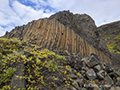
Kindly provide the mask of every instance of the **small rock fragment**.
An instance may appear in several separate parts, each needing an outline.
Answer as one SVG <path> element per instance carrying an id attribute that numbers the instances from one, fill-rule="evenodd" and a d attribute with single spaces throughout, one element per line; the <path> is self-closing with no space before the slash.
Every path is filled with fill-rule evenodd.
<path id="1" fill-rule="evenodd" d="M 96 58 L 97 57 L 93 54 L 90 55 L 82 59 L 81 61 L 83 61 L 90 67 L 92 67 L 98 64 L 99 64 L 99 60 L 100 59 Z"/>
<path id="2" fill-rule="evenodd" d="M 98 79 L 104 79 L 107 73 L 103 70 L 101 70 L 97 73 Z"/>
<path id="3" fill-rule="evenodd" d="M 93 69 L 91 69 L 87 71 L 86 74 L 89 80 L 93 80 L 97 77 L 96 74 Z"/>

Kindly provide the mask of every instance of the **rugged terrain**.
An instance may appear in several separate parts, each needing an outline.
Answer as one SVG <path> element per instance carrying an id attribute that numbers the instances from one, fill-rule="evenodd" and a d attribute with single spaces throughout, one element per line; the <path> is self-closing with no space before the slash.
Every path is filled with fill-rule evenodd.
<path id="1" fill-rule="evenodd" d="M 15 38 L 14 39 L 0 38 L 0 89 L 5 90 L 119 90 L 120 88 L 120 72 L 116 71 L 108 64 L 101 62 L 101 61 L 98 56 L 92 53 L 86 57 L 81 59 L 80 55 L 72 54 L 68 53 L 66 50 L 60 51 L 50 51 L 47 49 L 39 50 L 39 46 L 38 46 L 34 44 L 30 44 L 24 40 L 21 41 Z"/>
<path id="2" fill-rule="evenodd" d="M 56 13 L 48 18 L 41 19 L 30 22 L 26 25 L 16 27 L 16 28 L 11 31 L 6 33 L 3 37 L 0 38 L 0 71 L 1 69 L 0 78 L 0 89 L 10 89 L 15 90 L 20 88 L 24 90 L 28 89 L 35 90 L 120 90 L 120 79 L 119 62 L 120 64 L 119 57 L 119 48 L 117 51 L 110 48 L 109 45 L 111 45 L 112 41 L 111 39 L 106 38 L 105 34 L 110 35 L 106 33 L 109 31 L 104 32 L 106 29 L 112 32 L 114 28 L 110 29 L 109 24 L 101 27 L 96 27 L 94 20 L 88 15 L 84 14 L 74 14 L 68 11 L 64 11 Z M 113 27 L 117 26 L 119 30 L 119 24 L 112 24 Z M 117 38 L 118 39 L 116 44 L 119 44 L 119 35 Z M 110 53 L 114 51 L 116 53 Z M 115 47 L 118 48 L 120 47 Z"/>
<path id="3" fill-rule="evenodd" d="M 26 39 L 28 42 L 35 43 L 41 47 L 42 48 L 46 48 L 52 50 L 67 50 L 68 52 L 77 54 L 81 56 L 82 57 L 84 57 L 92 53 L 99 55 L 100 59 L 110 64 L 111 64 L 111 59 L 112 55 L 110 54 L 106 45 L 104 41 L 101 37 L 97 31 L 96 26 L 93 19 L 89 16 L 85 14 L 80 15 L 78 14 L 73 14 L 68 11 L 62 11 L 64 12 L 59 12 L 53 15 L 49 18 L 41 19 L 34 21 L 31 22 L 26 25 L 18 27 L 17 27 L 10 32 L 7 32 L 4 37 L 11 38 L 15 37 L 17 38 Z"/>
<path id="4" fill-rule="evenodd" d="M 108 48 L 112 55 L 115 55 L 113 56 L 117 59 L 114 59 L 115 64 L 118 64 L 119 66 L 120 63 L 118 62 L 120 57 L 120 21 L 116 21 L 118 22 L 114 22 L 107 24 L 103 25 L 97 28 L 98 31 L 102 36 L 106 43 Z"/>
<path id="5" fill-rule="evenodd" d="M 109 24 L 103 25 L 99 27 L 98 28 L 99 33 L 100 32 L 102 36 L 105 40 L 108 47 L 111 52 L 115 52 L 119 54 L 120 54 L 120 21 L 116 21 L 118 22 L 114 22 Z"/>

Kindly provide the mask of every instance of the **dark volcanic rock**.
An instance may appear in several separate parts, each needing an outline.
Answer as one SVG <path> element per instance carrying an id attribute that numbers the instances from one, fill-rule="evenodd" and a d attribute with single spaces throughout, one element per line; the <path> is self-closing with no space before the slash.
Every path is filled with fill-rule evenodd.
<path id="1" fill-rule="evenodd" d="M 88 56 L 87 57 L 82 59 L 82 61 L 83 61 L 90 67 L 91 67 L 95 66 L 99 64 L 99 59 L 98 57 L 97 59 L 95 54 L 92 54 Z"/>
<path id="2" fill-rule="evenodd" d="M 23 62 L 22 64 L 18 64 L 16 68 L 16 70 L 12 78 L 11 83 L 11 89 L 14 90 L 16 89 L 14 89 L 17 84 L 18 89 L 19 88 L 25 88 L 25 79 L 21 79 L 20 76 L 24 76 L 24 70 L 23 72 L 24 66 Z"/>
<path id="3" fill-rule="evenodd" d="M 90 80 L 94 80 L 96 78 L 96 74 L 93 69 L 91 69 L 87 71 L 86 74 L 89 79 Z"/>
<path id="4" fill-rule="evenodd" d="M 3 36 L 8 38 L 12 38 L 16 37 L 20 39 L 20 40 L 25 39 L 30 43 L 33 44 L 33 43 L 39 45 L 39 49 L 46 48 L 50 49 L 51 50 L 58 50 L 58 51 L 62 50 L 66 50 L 71 53 L 80 55 L 81 57 L 85 57 L 91 54 L 92 53 L 99 55 L 100 59 L 106 62 L 111 64 L 111 54 L 110 54 L 104 41 L 101 37 L 99 33 L 96 28 L 96 26 L 93 19 L 89 16 L 85 14 L 80 14 L 82 15 L 70 13 L 69 11 L 61 11 L 63 12 L 59 12 L 53 15 L 49 18 L 41 19 L 34 21 L 31 22 L 26 25 L 20 26 L 17 27 L 10 32 L 8 32 Z"/>
<path id="5" fill-rule="evenodd" d="M 55 19 L 66 26 L 67 27 L 68 27 L 73 30 L 74 30 L 76 34 L 80 35 L 85 40 L 94 46 L 94 47 L 105 51 L 106 49 L 105 43 L 104 40 L 103 41 L 98 31 L 96 30 L 97 28 L 94 21 L 89 15 L 85 14 L 75 14 L 71 13 L 68 11 L 61 11 L 63 12 L 59 12 L 51 16 L 50 15 L 50 19 Z"/>
<path id="6" fill-rule="evenodd" d="M 114 61 L 112 61 L 115 66 L 119 66 L 120 62 L 119 57 L 120 59 L 120 21 L 116 21 L 118 22 L 115 22 L 103 25 L 97 28 L 97 30 L 102 36 L 104 40 L 105 38 L 105 41 L 109 49 L 112 54 L 112 60 Z"/>
<path id="7" fill-rule="evenodd" d="M 103 70 L 100 70 L 97 74 L 98 78 L 100 79 L 104 79 L 107 73 Z"/>

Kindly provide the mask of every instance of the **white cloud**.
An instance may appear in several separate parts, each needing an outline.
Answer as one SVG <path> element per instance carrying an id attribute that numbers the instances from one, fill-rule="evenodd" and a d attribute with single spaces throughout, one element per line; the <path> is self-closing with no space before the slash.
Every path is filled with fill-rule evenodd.
<path id="1" fill-rule="evenodd" d="M 31 2 L 36 4 L 45 6 L 48 5 L 48 1 L 40 0 L 25 0 L 27 1 L 31 1 Z"/>
<path id="2" fill-rule="evenodd" d="M 28 6 L 26 6 L 22 4 L 17 1 L 14 1 L 12 5 L 14 7 L 12 7 L 14 10 L 18 15 L 24 22 L 25 23 L 27 23 L 29 21 L 41 18 L 46 17 L 48 17 L 52 14 L 54 14 L 50 12 L 46 13 L 42 13 L 45 11 L 42 9 L 38 10 L 34 10 L 32 7 Z"/>
<path id="3" fill-rule="evenodd" d="M 91 16 L 95 21 L 97 25 L 98 26 L 102 24 L 103 23 L 113 22 L 113 21 L 120 20 L 120 18 L 118 18 L 120 16 L 120 11 L 119 13 L 120 7 L 120 0 L 47 0 L 49 1 L 45 2 L 53 8 L 55 8 L 59 11 L 65 10 L 69 10 L 73 12 L 73 13 L 77 13 L 81 14 L 85 13 Z M 116 20 L 115 20 L 116 16 L 117 18 Z M 118 14 L 119 16 L 117 16 Z"/>
<path id="4" fill-rule="evenodd" d="M 52 12 L 44 13 L 44 10 L 42 9 L 38 10 L 34 10 L 32 7 L 28 6 L 26 6 L 22 4 L 15 0 L 12 1 L 12 0 L 11 1 L 11 6 L 10 8 L 9 3 L 10 5 L 9 0 L 3 0 L 3 2 L 0 1 L 0 21 L 1 19 L 0 24 L 0 36 L 5 34 L 3 33 L 6 31 L 10 31 L 13 27 L 18 26 L 22 26 L 20 25 L 26 24 L 31 21 L 34 20 L 45 17 L 49 17 L 52 13 L 53 14 Z M 2 26 L 5 26 L 5 28 L 2 28 Z"/>
<path id="5" fill-rule="evenodd" d="M 27 9 L 25 5 L 21 4 L 17 1 L 15 1 L 12 3 L 12 7 L 15 12 L 21 17 L 23 17 L 25 13 L 31 9 L 31 7 L 27 7 Z"/>
<path id="6" fill-rule="evenodd" d="M 9 31 L 11 30 L 11 28 L 25 24 L 33 20 L 36 20 L 40 18 L 48 17 L 52 14 L 56 12 L 64 10 L 69 10 L 75 14 L 76 13 L 83 14 L 85 13 L 91 16 L 95 21 L 97 26 L 107 23 L 120 20 L 120 11 L 119 13 L 120 7 L 120 0 L 22 0 L 20 4 L 20 2 L 16 0 L 0 0 L 0 34 L 4 33 L 6 30 Z M 31 3 L 35 3 L 32 6 L 28 5 L 27 6 L 21 3 L 24 3 L 28 2 L 29 1 Z M 5 26 L 4 28 L 2 27 Z"/>
<path id="7" fill-rule="evenodd" d="M 57 9 L 58 10 L 70 9 L 74 6 L 72 5 L 75 5 L 76 0 L 48 0 L 49 5 L 52 7 Z M 78 7 L 77 5 L 76 7 Z"/>
<path id="8" fill-rule="evenodd" d="M 92 17 L 96 22 L 96 23 L 98 26 L 102 24 L 105 20 L 106 22 L 106 23 L 114 21 L 114 20 L 117 14 L 118 15 L 120 14 L 119 10 L 120 8 L 119 4 L 120 6 L 120 1 L 118 0 L 75 0 L 75 1 L 74 5 L 70 8 L 69 8 L 72 12 L 82 14 L 82 13 L 86 13 Z M 120 19 L 120 18 L 118 19 L 119 21 Z"/>
<path id="9" fill-rule="evenodd" d="M 0 36 L 4 35 L 5 31 L 9 31 L 15 26 L 13 25 L 18 25 L 23 23 L 13 10 L 11 8 L 9 5 L 9 0 L 3 0 L 1 1 L 0 2 L 0 21 L 1 19 L 0 24 Z"/>
<path id="10" fill-rule="evenodd" d="M 9 1 L 8 0 L 4 0 L 1 2 L 0 0 L 0 21 L 1 19 L 0 25 L 6 25 L 10 23 L 15 23 L 14 20 L 15 19 L 17 19 L 18 21 L 19 17 L 18 18 L 15 12 L 14 14 L 14 11 L 10 8 L 9 3 Z M 13 18 L 14 17 L 16 18 Z"/>
<path id="11" fill-rule="evenodd" d="M 72 6 L 76 0 L 25 0 L 27 1 L 31 1 L 31 2 L 36 4 L 38 9 L 39 7 L 44 6 L 51 6 L 49 7 L 53 8 L 57 10 L 68 9 L 71 7 L 72 7 Z"/>
<path id="12" fill-rule="evenodd" d="M 5 35 L 5 29 L 4 31 L 2 27 L 0 27 L 0 35 L 1 37 L 4 33 Z"/>
<path id="13" fill-rule="evenodd" d="M 8 31 L 9 31 L 13 29 L 15 27 L 9 26 L 5 28 L 2 28 L 0 25 L 0 36 L 3 36 L 7 30 Z"/>

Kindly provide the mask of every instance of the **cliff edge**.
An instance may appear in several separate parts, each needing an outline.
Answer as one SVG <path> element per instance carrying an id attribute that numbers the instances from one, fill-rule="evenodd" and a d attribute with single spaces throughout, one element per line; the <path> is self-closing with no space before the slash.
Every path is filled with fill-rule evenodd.
<path id="1" fill-rule="evenodd" d="M 68 11 L 61 11 L 63 12 L 59 12 L 51 16 L 50 17 L 50 18 L 41 19 L 34 21 L 30 22 L 26 25 L 25 25 L 18 27 L 17 27 L 10 32 L 8 32 L 3 36 L 9 38 L 17 37 L 15 38 L 26 39 L 28 42 L 33 43 L 34 43 L 40 46 L 40 48 L 47 48 L 51 50 L 66 50 L 72 53 L 80 55 L 82 57 L 88 56 L 89 54 L 94 53 L 98 55 L 99 55 L 101 60 L 111 64 L 111 55 L 104 41 L 98 31 L 93 19 L 89 16 L 85 14 L 74 14 Z"/>

